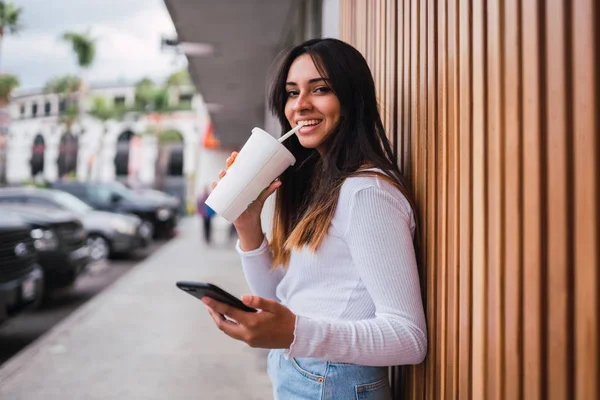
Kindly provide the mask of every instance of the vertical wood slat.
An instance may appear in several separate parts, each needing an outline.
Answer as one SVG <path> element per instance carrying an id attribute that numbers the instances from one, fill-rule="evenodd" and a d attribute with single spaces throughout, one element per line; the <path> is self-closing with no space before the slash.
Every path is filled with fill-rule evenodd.
<path id="1" fill-rule="evenodd" d="M 396 74 L 396 57 L 384 57 L 388 54 L 395 54 L 397 34 L 396 33 L 396 19 L 397 15 L 396 8 L 396 2 L 393 0 L 386 0 L 384 10 L 385 23 L 384 34 L 386 41 L 382 57 L 385 68 L 385 76 L 383 84 L 386 90 L 384 99 L 385 111 L 385 117 L 384 122 L 387 132 L 393 136 L 396 132 L 395 118 L 397 109 L 395 103 L 396 85 L 397 87 Z"/>
<path id="2" fill-rule="evenodd" d="M 600 105 L 598 99 L 599 77 L 597 76 L 599 51 L 598 14 L 598 4 L 593 0 L 581 0 L 573 3 L 572 24 L 575 31 L 572 36 L 573 55 L 572 76 L 574 87 L 574 137 L 574 171 L 575 247 L 574 251 L 575 281 L 575 377 L 575 400 L 596 399 L 600 396 L 598 377 L 600 373 L 599 366 L 600 349 L 598 343 L 599 311 L 599 299 L 598 288 L 600 275 L 599 238 L 599 207 L 600 203 L 598 173 L 599 128 L 598 123 L 598 109 Z"/>
<path id="3" fill-rule="evenodd" d="M 383 116 L 401 168 L 414 188 L 418 202 L 422 236 L 420 256 L 430 341 L 425 367 L 394 369 L 393 378 L 402 377 L 406 399 L 465 399 L 598 398 L 599 254 L 598 133 L 598 50 L 600 33 L 595 30 L 600 7 L 591 0 L 572 2 L 565 0 L 486 0 L 385 0 L 384 4 L 362 0 L 341 0 L 342 35 L 366 55 L 375 75 L 382 105 L 394 115 Z"/>
<path id="4" fill-rule="evenodd" d="M 476 0 L 473 4 L 473 59 L 472 63 L 473 85 L 473 135 L 472 156 L 473 178 L 472 188 L 473 214 L 472 227 L 473 231 L 472 252 L 473 271 L 472 284 L 472 348 L 471 371 L 471 390 L 469 398 L 477 400 L 485 398 L 485 384 L 484 363 L 485 359 L 486 307 L 485 295 L 486 291 L 486 233 L 485 200 L 486 187 L 485 180 L 485 169 L 487 122 L 485 110 L 486 88 L 485 74 L 486 62 L 485 44 L 486 38 L 485 22 L 486 12 L 483 3 Z"/>
<path id="5" fill-rule="evenodd" d="M 406 132 L 409 142 L 407 149 L 410 155 L 410 167 L 408 176 L 415 192 L 415 197 L 419 196 L 418 191 L 414 184 L 416 177 L 415 161 L 418 157 L 418 149 L 416 145 L 416 139 L 418 132 L 418 121 L 420 105 L 418 98 L 419 94 L 418 90 L 420 81 L 419 58 L 419 25 L 420 21 L 418 12 L 420 0 L 410 0 L 411 13 L 410 14 L 410 31 L 411 35 L 410 50 L 410 78 L 409 82 L 410 86 L 410 95 L 412 106 L 409 110 L 410 116 L 410 129 Z"/>
<path id="6" fill-rule="evenodd" d="M 568 315 L 573 312 L 569 310 L 569 234 L 565 227 L 569 227 L 568 192 L 568 136 L 566 74 L 566 63 L 568 58 L 566 53 L 565 12 L 563 0 L 547 0 L 546 7 L 546 68 L 546 81 L 548 85 L 544 118 L 547 126 L 547 145 L 545 165 L 547 172 L 546 180 L 548 205 L 547 253 L 548 267 L 548 295 L 545 300 L 548 304 L 548 338 L 546 351 L 551 362 L 546 365 L 548 377 L 547 399 L 566 400 L 570 398 L 569 393 L 571 385 L 568 370 L 564 367 L 569 364 L 569 356 L 568 341 L 570 340 Z M 562 59 L 565 62 L 554 62 Z"/>
<path id="7" fill-rule="evenodd" d="M 406 38 L 404 27 L 404 0 L 399 0 L 396 5 L 396 17 L 397 21 L 396 36 L 395 58 L 397 59 L 396 65 L 397 83 L 395 90 L 396 104 L 396 130 L 393 134 L 395 138 L 393 145 L 400 171 L 404 173 L 403 162 L 403 158 L 401 146 L 402 140 L 404 133 L 404 89 L 404 80 L 406 64 L 404 58 L 404 45 Z"/>
<path id="8" fill-rule="evenodd" d="M 385 101 L 387 90 L 385 83 L 386 71 L 386 67 L 384 60 L 387 37 L 385 29 L 386 29 L 385 10 L 386 3 L 385 0 L 378 2 L 377 11 L 377 20 L 375 28 L 377 30 L 376 45 L 376 59 L 378 74 L 377 84 L 379 96 L 379 102 L 384 105 L 383 110 L 382 117 L 385 121 L 388 111 Z"/>
<path id="9" fill-rule="evenodd" d="M 488 136 L 487 149 L 487 211 L 488 230 L 487 245 L 488 252 L 487 263 L 487 312 L 485 378 L 486 385 L 485 390 L 486 398 L 492 400 L 501 399 L 503 386 L 501 375 L 503 354 L 502 349 L 503 340 L 501 326 L 502 322 L 502 271 L 504 264 L 502 259 L 503 237 L 503 195 L 502 191 L 503 179 L 503 105 L 502 98 L 503 94 L 502 77 L 503 68 L 502 49 L 502 11 L 498 2 L 492 1 L 487 4 L 487 105 L 486 113 L 488 118 L 487 131 Z"/>
<path id="10" fill-rule="evenodd" d="M 541 263 L 542 242 L 541 221 L 541 144 L 539 84 L 540 65 L 539 52 L 540 45 L 538 12 L 540 0 L 532 0 L 522 3 L 522 31 L 523 107 L 523 188 L 524 208 L 523 217 L 524 235 L 523 239 L 524 251 L 524 279 L 528 287 L 524 292 L 524 378 L 524 399 L 538 400 L 542 399 L 542 374 L 541 351 L 542 330 L 541 307 L 541 280 L 542 276 Z"/>
<path id="11" fill-rule="evenodd" d="M 505 167 L 504 184 L 505 232 L 505 255 L 504 330 L 504 399 L 521 399 L 522 359 L 522 281 L 521 277 L 522 265 L 522 219 L 521 150 L 522 146 L 521 109 L 521 68 L 520 59 L 521 49 L 519 0 L 505 0 L 504 5 L 505 22 L 504 27 L 504 120 L 505 142 L 504 163 Z"/>
<path id="12" fill-rule="evenodd" d="M 429 394 L 429 398 L 440 398 L 442 394 L 446 392 L 444 370 L 446 363 L 446 339 L 445 328 L 447 324 L 447 282 L 448 278 L 447 265 L 447 220 L 448 216 L 447 199 L 448 195 L 447 186 L 447 176 L 448 172 L 447 163 L 447 137 L 445 133 L 447 128 L 448 102 L 447 67 L 448 63 L 447 28 L 447 2 L 439 2 L 438 17 L 439 31 L 438 38 L 438 55 L 439 59 L 438 68 L 438 129 L 436 133 L 439 139 L 438 143 L 439 153 L 437 165 L 439 171 L 437 181 L 438 189 L 438 222 L 435 234 L 438 245 L 438 257 L 434 260 L 438 269 L 438 281 L 435 286 L 438 290 L 437 311 L 438 318 L 436 322 L 436 343 L 437 351 L 434 355 L 436 359 L 431 362 L 436 368 L 432 378 L 434 390 Z"/>
<path id="13" fill-rule="evenodd" d="M 472 0 L 460 0 L 460 17 L 461 21 L 459 36 L 461 45 L 460 50 L 460 80 L 459 101 L 461 105 L 459 116 L 460 135 L 459 156 L 459 192 L 460 206 L 459 213 L 460 217 L 459 242 L 459 303 L 458 308 L 459 316 L 458 327 L 457 384 L 453 397 L 459 399 L 468 398 L 470 382 L 471 332 L 472 327 L 471 314 L 472 306 L 471 302 L 472 256 L 472 200 L 471 196 L 472 188 L 472 174 L 471 161 L 473 134 L 472 125 L 472 72 L 471 68 L 472 56 Z"/>
<path id="14" fill-rule="evenodd" d="M 427 143 L 427 205 L 429 212 L 426 230 L 430 232 L 435 232 L 437 226 L 438 182 L 438 175 L 437 152 L 438 147 L 437 122 L 438 113 L 437 94 L 437 56 L 436 52 L 437 34 L 437 12 L 435 0 L 428 0 L 427 7 L 427 27 L 428 31 L 427 38 L 428 42 L 427 49 L 427 91 L 429 95 L 427 101 L 427 124 L 428 128 Z M 438 333 L 436 329 L 438 313 L 436 283 L 438 279 L 437 268 L 437 235 L 431 234 L 426 237 L 427 254 L 426 275 L 426 297 L 425 301 L 427 314 L 432 316 L 429 322 L 431 330 L 429 348 L 430 357 L 426 362 L 425 376 L 432 376 L 435 369 L 435 360 L 437 356 L 437 347 L 436 342 Z M 432 397 L 435 392 L 435 379 L 425 379 L 424 398 Z"/>
<path id="15" fill-rule="evenodd" d="M 406 25 L 410 34 L 410 39 L 405 50 L 409 58 L 407 82 L 406 90 L 408 91 L 409 100 L 408 101 L 411 107 L 407 107 L 407 121 L 408 127 L 404 133 L 405 140 L 404 142 L 405 174 L 413 188 L 415 187 L 416 166 L 415 161 L 418 157 L 418 149 L 416 145 L 416 137 L 419 132 L 417 128 L 420 104 L 418 100 L 419 78 L 420 72 L 418 68 L 419 56 L 419 33 L 418 26 L 420 21 L 418 15 L 419 0 L 406 0 L 410 12 L 404 15 L 407 17 Z M 417 382 L 417 372 L 415 368 L 411 368 L 408 373 L 406 378 L 408 392 L 407 393 L 408 397 L 412 399 L 419 397 Z M 418 196 L 416 189 L 414 196 Z"/>
<path id="16" fill-rule="evenodd" d="M 447 155 L 448 179 L 447 188 L 448 192 L 447 203 L 448 207 L 447 234 L 447 284 L 447 326 L 445 330 L 446 338 L 446 363 L 444 385 L 445 383 L 445 399 L 451 399 L 456 390 L 456 363 L 458 356 L 456 339 L 458 335 L 458 323 L 457 319 L 458 309 L 458 278 L 459 274 L 457 262 L 458 250 L 458 229 L 460 218 L 458 214 L 459 201 L 457 188 L 459 183 L 458 170 L 459 151 L 458 147 L 459 139 L 459 50 L 459 0 L 448 0 L 448 50 L 449 54 L 448 71 L 448 122 L 446 134 L 448 147 Z"/>
<path id="17" fill-rule="evenodd" d="M 414 42 L 411 30 L 411 25 L 412 13 L 411 6 L 412 0 L 403 0 L 404 10 L 403 14 L 404 20 L 404 42 L 403 46 L 404 66 L 404 79 L 400 95 L 404 96 L 402 112 L 403 114 L 403 121 L 402 140 L 400 144 L 400 149 L 402 172 L 410 184 L 411 172 L 410 168 L 411 162 L 410 142 L 412 129 L 411 126 L 411 95 L 412 93 L 410 84 L 412 76 L 411 43 Z"/>
<path id="18" fill-rule="evenodd" d="M 417 185 L 421 188 L 420 195 L 419 204 L 427 204 L 428 197 L 427 178 L 427 151 L 429 139 L 429 131 L 427 114 L 428 110 L 427 63 L 427 46 L 428 42 L 427 17 L 427 0 L 419 0 L 419 7 L 419 91 L 419 124 L 418 133 L 416 139 L 417 145 L 418 161 L 413 162 L 415 166 Z M 420 365 L 414 368 L 415 374 L 415 392 L 418 398 L 423 398 L 425 395 L 425 365 Z M 419 246 L 420 274 L 427 280 L 427 256 L 426 237 L 423 237 L 423 245 Z M 427 222 L 430 217 L 427 212 L 419 212 L 419 226 L 426 227 Z"/>

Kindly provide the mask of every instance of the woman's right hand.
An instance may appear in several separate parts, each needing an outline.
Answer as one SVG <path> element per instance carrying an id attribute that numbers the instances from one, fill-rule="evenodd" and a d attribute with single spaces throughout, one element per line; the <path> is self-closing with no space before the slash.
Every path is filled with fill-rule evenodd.
<path id="1" fill-rule="evenodd" d="M 240 239 L 240 245 L 243 251 L 248 251 L 259 247 L 263 239 L 263 235 L 260 217 L 266 199 L 278 189 L 281 185 L 280 180 L 275 180 L 263 191 L 233 223 Z M 237 152 L 232 152 L 231 156 L 226 161 L 226 169 L 228 169 L 234 162 L 238 154 Z M 220 170 L 219 177 L 221 180 L 226 174 L 226 170 Z M 218 182 L 212 182 L 213 189 L 217 186 Z"/>

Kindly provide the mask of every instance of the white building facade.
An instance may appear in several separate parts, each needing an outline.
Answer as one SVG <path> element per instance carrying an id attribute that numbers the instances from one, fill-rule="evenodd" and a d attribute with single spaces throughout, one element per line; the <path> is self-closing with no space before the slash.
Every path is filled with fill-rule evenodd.
<path id="1" fill-rule="evenodd" d="M 12 184 L 34 179 L 52 182 L 62 177 L 59 166 L 61 153 L 76 161 L 74 170 L 70 170 L 70 176 L 80 180 L 113 180 L 122 174 L 123 168 L 119 168 L 117 157 L 117 141 L 125 142 L 130 151 L 140 153 L 136 160 L 140 165 L 131 165 L 139 173 L 132 179 L 138 179 L 140 184 L 151 185 L 155 178 L 155 164 L 158 159 L 158 137 L 153 133 L 159 123 L 162 130 L 174 130 L 181 134 L 183 153 L 182 168 L 184 177 L 193 172 L 197 154 L 193 148 L 198 148 L 202 130 L 206 128 L 208 118 L 199 95 L 194 94 L 189 87 L 180 97 L 190 102 L 190 109 L 186 111 L 176 111 L 162 115 L 160 119 L 138 113 L 129 113 L 119 120 L 102 121 L 84 112 L 70 131 L 77 144 L 77 149 L 69 148 L 64 139 L 67 134 L 66 126 L 61 120 L 62 107 L 60 97 L 56 94 L 45 94 L 41 92 L 33 92 L 14 96 L 10 104 L 11 120 L 7 143 L 7 181 Z M 90 110 L 92 99 L 102 97 L 111 105 L 133 106 L 135 95 L 134 86 L 115 86 L 92 87 L 85 96 L 84 109 Z M 173 103 L 177 106 L 178 98 Z M 132 146 L 132 138 L 136 143 Z"/>
<path id="2" fill-rule="evenodd" d="M 87 90 L 83 104 L 84 111 L 71 128 L 69 135 L 61 117 L 65 107 L 59 95 L 40 92 L 16 93 L 9 105 L 11 119 L 6 140 L 6 180 L 9 185 L 17 185 L 31 181 L 52 182 L 62 178 L 76 179 L 82 181 L 106 181 L 121 180 L 138 187 L 154 187 L 165 190 L 170 182 L 179 182 L 184 185 L 187 201 L 193 199 L 197 192 L 208 185 L 213 175 L 217 174 L 226 151 L 205 149 L 202 144 L 210 119 L 202 98 L 193 87 L 178 88 L 169 93 L 169 104 L 174 111 L 158 114 L 127 112 L 122 118 L 103 121 L 89 114 L 94 99 L 103 98 L 107 104 L 125 108 L 133 106 L 135 101 L 135 89 L 133 85 L 104 85 L 94 86 Z M 162 145 L 157 131 L 170 132 L 170 140 Z"/>

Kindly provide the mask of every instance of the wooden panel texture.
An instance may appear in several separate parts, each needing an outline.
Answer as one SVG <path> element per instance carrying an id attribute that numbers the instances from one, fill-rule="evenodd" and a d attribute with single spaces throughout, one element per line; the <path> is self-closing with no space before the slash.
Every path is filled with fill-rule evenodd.
<path id="1" fill-rule="evenodd" d="M 600 87 L 600 5 L 591 0 L 340 0 L 341 38 L 359 48 L 372 68 L 383 118 L 400 167 L 416 196 L 421 236 L 417 247 L 429 333 L 429 354 L 424 364 L 391 369 L 395 399 L 600 399 L 599 339 L 600 329 Z"/>

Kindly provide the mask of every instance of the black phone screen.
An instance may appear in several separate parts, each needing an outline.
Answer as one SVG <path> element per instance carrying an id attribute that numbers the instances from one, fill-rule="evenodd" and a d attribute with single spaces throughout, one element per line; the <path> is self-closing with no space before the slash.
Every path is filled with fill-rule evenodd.
<path id="1" fill-rule="evenodd" d="M 257 312 L 258 310 L 245 305 L 241 300 L 215 285 L 203 282 L 198 282 L 180 281 L 176 283 L 177 287 L 200 300 L 205 296 L 209 297 L 215 300 L 234 307 L 246 312 Z"/>

